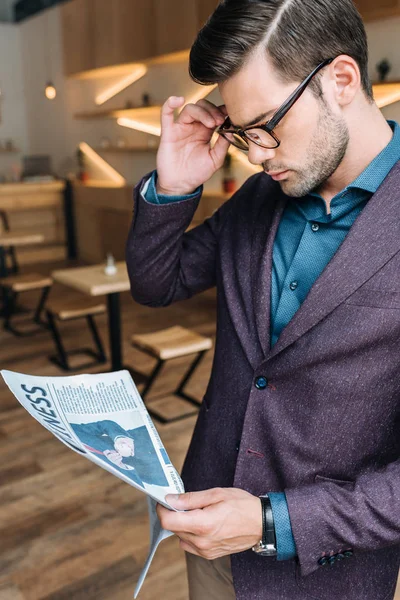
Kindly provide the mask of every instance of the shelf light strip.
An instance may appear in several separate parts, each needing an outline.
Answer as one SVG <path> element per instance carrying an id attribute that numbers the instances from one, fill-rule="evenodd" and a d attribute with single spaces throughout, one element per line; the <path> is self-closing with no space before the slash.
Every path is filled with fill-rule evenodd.
<path id="1" fill-rule="evenodd" d="M 102 158 L 85 142 L 81 142 L 79 145 L 80 150 L 86 155 L 88 159 L 92 161 L 96 166 L 102 170 L 107 177 L 115 183 L 122 187 L 126 184 L 126 180 L 110 165 Z"/>
<path id="2" fill-rule="evenodd" d="M 154 135 L 160 137 L 161 133 L 161 126 L 154 125 L 141 121 L 120 117 L 117 121 L 118 125 Z"/>
<path id="3" fill-rule="evenodd" d="M 148 69 L 145 65 L 138 65 L 138 67 L 131 72 L 128 76 L 126 76 L 118 82 L 101 93 L 95 98 L 95 102 L 97 105 L 101 105 L 143 77 L 147 73 Z"/>

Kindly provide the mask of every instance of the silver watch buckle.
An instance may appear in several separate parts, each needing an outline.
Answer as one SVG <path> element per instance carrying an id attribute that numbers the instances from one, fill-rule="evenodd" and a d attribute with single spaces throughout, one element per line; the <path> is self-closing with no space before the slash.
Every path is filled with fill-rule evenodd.
<path id="1" fill-rule="evenodd" d="M 277 552 L 276 547 L 272 544 L 263 544 L 261 540 L 259 543 L 252 547 L 252 551 L 253 551 L 257 554 L 264 556 L 276 556 Z"/>

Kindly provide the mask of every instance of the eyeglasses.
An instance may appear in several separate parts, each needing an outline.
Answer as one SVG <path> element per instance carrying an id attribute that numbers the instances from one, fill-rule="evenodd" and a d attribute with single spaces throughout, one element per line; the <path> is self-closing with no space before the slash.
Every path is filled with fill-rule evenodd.
<path id="1" fill-rule="evenodd" d="M 245 152 L 249 151 L 249 141 L 263 148 L 271 149 L 278 148 L 281 143 L 279 139 L 273 131 L 278 124 L 301 96 L 315 75 L 323 68 L 333 62 L 333 57 L 324 61 L 315 68 L 312 72 L 295 90 L 268 121 L 259 125 L 250 127 L 243 129 L 232 126 L 228 116 L 225 122 L 215 131 L 220 135 L 227 139 L 231 144 Z"/>

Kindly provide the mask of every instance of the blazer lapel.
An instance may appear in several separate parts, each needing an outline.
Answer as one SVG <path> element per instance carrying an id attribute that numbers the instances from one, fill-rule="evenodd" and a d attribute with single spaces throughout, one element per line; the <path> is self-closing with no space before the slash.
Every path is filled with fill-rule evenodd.
<path id="1" fill-rule="evenodd" d="M 257 331 L 264 357 L 266 357 L 270 349 L 270 318 L 273 245 L 281 218 L 288 199 L 278 187 L 274 189 L 276 201 L 273 207 L 268 202 L 268 197 L 263 201 L 253 230 L 251 274 L 252 295 Z"/>
<path id="2" fill-rule="evenodd" d="M 280 353 L 324 318 L 362 285 L 400 250 L 400 195 L 399 191 L 400 177 L 400 163 L 397 163 L 356 220 L 347 236 L 337 252 L 314 284 L 304 302 L 293 318 L 282 332 L 277 342 L 268 355 L 268 360 Z"/>

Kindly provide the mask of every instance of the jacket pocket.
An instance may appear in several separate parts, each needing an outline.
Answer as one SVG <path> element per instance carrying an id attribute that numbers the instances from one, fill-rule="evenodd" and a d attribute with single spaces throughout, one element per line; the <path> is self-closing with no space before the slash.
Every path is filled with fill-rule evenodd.
<path id="1" fill-rule="evenodd" d="M 344 303 L 348 305 L 363 306 L 375 308 L 400 309 L 400 291 L 382 290 L 378 290 L 370 288 L 361 287 L 349 297 L 347 299 Z"/>

